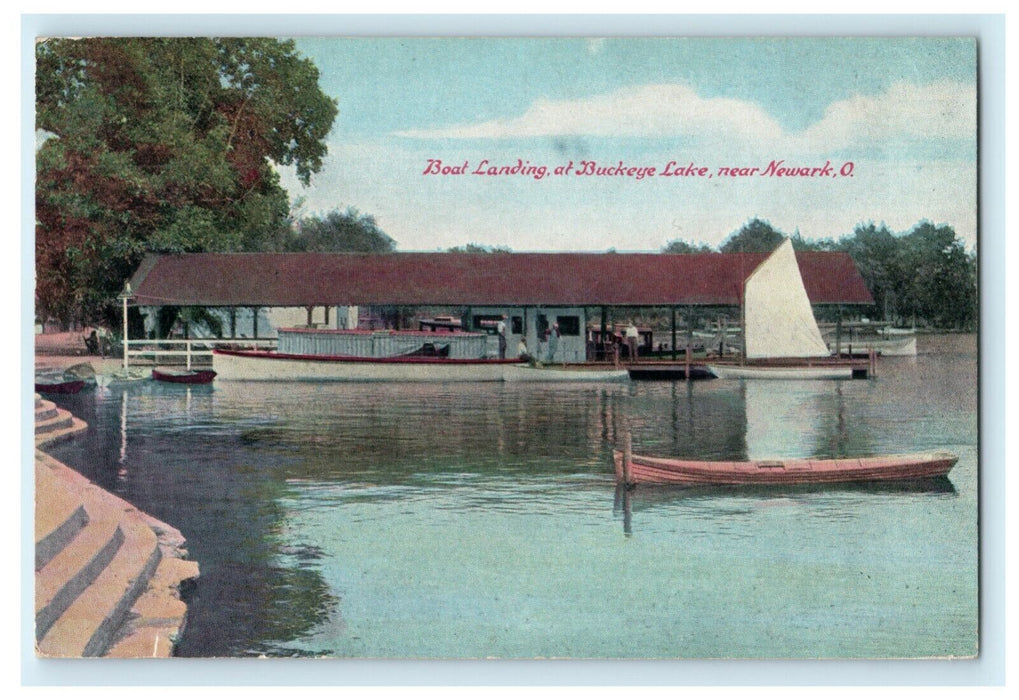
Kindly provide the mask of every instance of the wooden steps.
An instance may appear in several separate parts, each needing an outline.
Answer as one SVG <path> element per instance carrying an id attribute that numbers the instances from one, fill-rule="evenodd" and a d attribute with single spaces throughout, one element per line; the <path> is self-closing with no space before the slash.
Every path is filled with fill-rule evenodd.
<path id="1" fill-rule="evenodd" d="M 142 513 L 121 498 L 107 492 L 37 449 L 35 454 L 36 474 L 36 654 L 49 657 L 118 656 L 169 656 L 186 619 L 186 606 L 180 599 L 180 584 L 199 575 L 197 563 L 185 559 L 184 538 L 177 530 Z M 48 401 L 36 398 L 37 441 L 47 444 L 52 436 L 66 437 L 82 431 L 85 425 Z"/>

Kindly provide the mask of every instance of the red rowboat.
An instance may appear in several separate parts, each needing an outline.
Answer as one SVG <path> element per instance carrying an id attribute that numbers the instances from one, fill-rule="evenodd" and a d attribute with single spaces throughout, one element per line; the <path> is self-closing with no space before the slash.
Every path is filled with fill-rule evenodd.
<path id="1" fill-rule="evenodd" d="M 185 370 L 163 369 L 152 369 L 152 378 L 158 381 L 187 384 L 210 384 L 216 376 L 216 372 L 212 370 Z"/>
<path id="2" fill-rule="evenodd" d="M 75 394 L 81 391 L 84 387 L 86 382 L 82 380 L 67 380 L 60 378 L 35 377 L 35 392 L 39 393 L 58 394 Z"/>
<path id="3" fill-rule="evenodd" d="M 632 455 L 625 465 L 623 452 L 614 451 L 616 480 L 630 484 L 643 483 L 756 485 L 825 483 L 923 479 L 942 477 L 950 471 L 958 459 L 956 455 L 946 452 L 935 452 L 833 459 L 790 459 L 735 461 L 701 461 Z"/>

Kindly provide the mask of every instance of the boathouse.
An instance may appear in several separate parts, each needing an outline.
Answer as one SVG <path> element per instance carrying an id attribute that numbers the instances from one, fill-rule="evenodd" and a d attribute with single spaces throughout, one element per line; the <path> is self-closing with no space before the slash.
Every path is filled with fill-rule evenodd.
<path id="1" fill-rule="evenodd" d="M 557 323 L 560 335 L 555 361 L 589 360 L 588 328 L 594 326 L 604 333 L 610 317 L 621 318 L 649 309 L 672 311 L 671 348 L 687 343 L 689 338 L 677 337 L 677 315 L 681 315 L 688 333 L 699 308 L 739 307 L 744 280 L 768 255 L 764 253 L 644 254 L 602 253 L 425 253 L 357 254 L 345 253 L 204 253 L 147 256 L 130 281 L 131 304 L 140 307 L 183 306 L 220 309 L 230 318 L 228 337 L 237 338 L 236 321 L 242 315 L 254 320 L 253 336 L 259 336 L 259 310 L 290 308 L 304 311 L 301 325 L 346 329 L 357 323 L 358 307 L 436 308 L 456 309 L 463 330 L 493 332 L 504 315 L 511 354 L 522 337 L 533 353 L 552 325 Z M 830 252 L 797 252 L 796 257 L 811 305 L 835 307 L 873 305 L 873 299 L 849 254 Z"/>

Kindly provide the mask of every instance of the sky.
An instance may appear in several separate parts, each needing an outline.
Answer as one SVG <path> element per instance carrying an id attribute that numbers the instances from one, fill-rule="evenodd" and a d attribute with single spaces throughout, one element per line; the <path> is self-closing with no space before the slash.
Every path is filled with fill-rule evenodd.
<path id="1" fill-rule="evenodd" d="M 903 233 L 922 220 L 951 225 L 971 249 L 977 240 L 976 42 L 967 38 L 580 38 L 298 38 L 297 49 L 318 66 L 322 91 L 337 100 L 339 113 L 327 141 L 330 153 L 307 189 L 287 170 L 282 181 L 307 216 L 350 207 L 371 215 L 402 251 L 442 250 L 471 243 L 528 251 L 586 250 L 657 251 L 674 239 L 716 246 L 751 218 L 762 218 L 783 232 L 814 239 L 848 236 L 859 223 L 873 222 Z"/>

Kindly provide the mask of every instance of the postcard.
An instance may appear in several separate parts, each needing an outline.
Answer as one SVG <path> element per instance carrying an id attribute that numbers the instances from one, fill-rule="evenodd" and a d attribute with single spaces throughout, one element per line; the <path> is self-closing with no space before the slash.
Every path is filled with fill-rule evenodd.
<path id="1" fill-rule="evenodd" d="M 971 36 L 819 37 L 40 37 L 35 46 L 35 652 L 39 657 L 176 658 L 740 660 L 971 659 L 980 657 L 979 557 L 977 40 Z"/>

